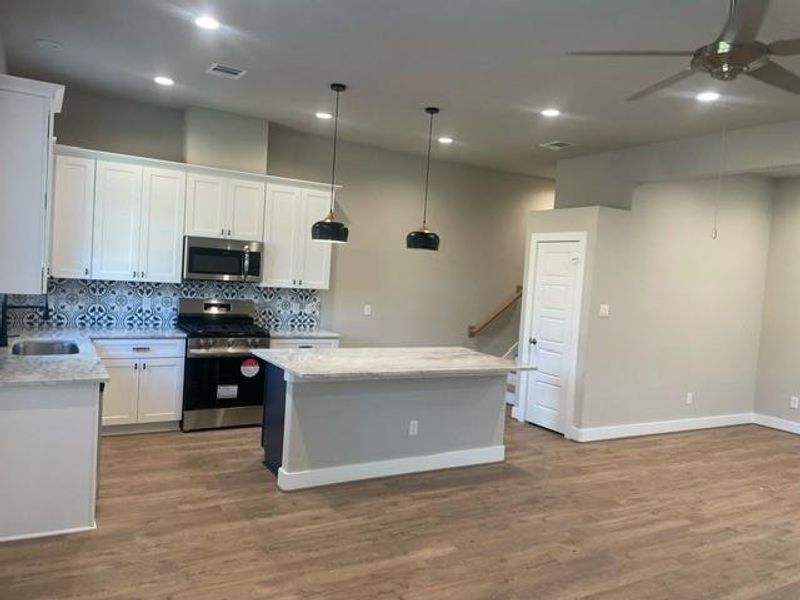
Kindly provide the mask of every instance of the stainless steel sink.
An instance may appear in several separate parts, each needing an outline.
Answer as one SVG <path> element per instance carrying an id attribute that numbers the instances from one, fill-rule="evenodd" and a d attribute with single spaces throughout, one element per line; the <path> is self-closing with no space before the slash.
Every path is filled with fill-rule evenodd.
<path id="1" fill-rule="evenodd" d="M 11 348 L 12 355 L 29 356 L 56 355 L 66 355 L 79 353 L 79 346 L 74 342 L 66 340 L 27 340 L 14 343 Z"/>

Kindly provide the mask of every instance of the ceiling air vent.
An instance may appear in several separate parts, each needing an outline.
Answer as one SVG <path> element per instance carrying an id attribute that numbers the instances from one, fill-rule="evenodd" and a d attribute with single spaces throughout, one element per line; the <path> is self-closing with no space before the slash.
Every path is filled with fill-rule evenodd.
<path id="1" fill-rule="evenodd" d="M 240 68 L 218 63 L 213 63 L 206 71 L 206 73 L 218 76 L 237 80 L 244 76 L 247 71 Z"/>
<path id="2" fill-rule="evenodd" d="M 547 149 L 553 151 L 560 151 L 573 146 L 573 144 L 568 142 L 562 141 L 552 141 L 540 144 L 539 143 L 539 147 Z"/>

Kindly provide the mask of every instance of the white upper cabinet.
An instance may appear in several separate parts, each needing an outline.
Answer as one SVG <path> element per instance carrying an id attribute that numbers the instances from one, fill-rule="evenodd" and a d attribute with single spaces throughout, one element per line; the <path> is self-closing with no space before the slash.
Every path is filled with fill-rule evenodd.
<path id="1" fill-rule="evenodd" d="M 228 220 L 229 226 L 226 230 L 227 237 L 235 239 L 249 241 L 258 240 L 262 238 L 264 220 L 265 186 L 263 182 L 243 180 L 229 180 Z"/>
<path id="2" fill-rule="evenodd" d="M 266 223 L 264 231 L 265 255 L 264 274 L 262 285 L 270 287 L 325 289 L 329 288 L 331 251 L 331 243 L 316 242 L 311 239 L 311 228 L 314 222 L 324 218 L 329 211 L 330 193 L 297 186 L 268 184 L 267 189 Z"/>
<path id="3" fill-rule="evenodd" d="M 217 238 L 229 238 L 243 240 L 259 240 L 262 236 L 264 213 L 264 199 L 265 187 L 263 182 L 190 172 L 187 181 L 186 218 L 186 235 Z"/>
<path id="4" fill-rule="evenodd" d="M 269 184 L 267 190 L 266 223 L 265 227 L 262 277 L 262 285 L 270 287 L 280 287 L 284 288 L 295 287 L 297 269 L 300 263 L 297 253 L 296 235 L 300 222 L 300 211 L 302 203 L 302 190 L 295 187 Z"/>
<path id="5" fill-rule="evenodd" d="M 313 190 L 304 191 L 303 215 L 302 224 L 299 232 L 301 237 L 300 244 L 303 248 L 302 265 L 302 271 L 299 275 L 300 287 L 314 289 L 328 289 L 330 280 L 330 264 L 333 244 L 315 241 L 311 237 L 311 228 L 314 223 L 325 218 L 330 210 L 330 193 Z"/>
<path id="6" fill-rule="evenodd" d="M 186 235 L 215 238 L 224 237 L 228 215 L 227 208 L 227 180 L 223 177 L 189 172 L 187 179 L 186 221 L 185 225 Z"/>
<path id="7" fill-rule="evenodd" d="M 95 179 L 95 159 L 67 156 L 57 156 L 55 163 L 55 174 L 53 198 L 51 261 L 51 275 L 60 278 L 88 278 L 90 274 L 92 249 L 94 193 Z"/>
<path id="8" fill-rule="evenodd" d="M 96 170 L 96 183 L 92 267 L 92 279 L 129 280 L 138 278 L 138 270 L 141 207 L 142 199 L 142 167 L 138 165 L 98 160 Z"/>
<path id="9" fill-rule="evenodd" d="M 145 167 L 143 171 L 143 184 L 139 262 L 139 278 L 143 281 L 180 283 L 181 279 L 186 178 L 184 170 Z"/>
<path id="10" fill-rule="evenodd" d="M 48 259 L 49 223 L 49 196 L 52 184 L 51 156 L 52 115 L 60 111 L 64 88 L 57 85 L 0 74 L 0 293 L 41 294 L 46 290 L 46 271 Z"/>
<path id="11" fill-rule="evenodd" d="M 185 171 L 181 169 L 147 167 L 115 161 L 97 161 L 91 274 L 93 279 L 128 280 L 178 283 L 181 279 L 182 249 L 186 182 Z"/>

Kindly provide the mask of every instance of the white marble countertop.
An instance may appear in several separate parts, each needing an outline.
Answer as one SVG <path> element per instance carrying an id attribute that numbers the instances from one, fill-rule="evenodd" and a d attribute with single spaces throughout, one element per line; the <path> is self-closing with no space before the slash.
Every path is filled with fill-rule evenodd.
<path id="1" fill-rule="evenodd" d="M 152 328 L 132 329 L 72 329 L 42 328 L 11 332 L 8 347 L 0 349 L 0 385 L 49 385 L 65 383 L 98 383 L 107 381 L 109 376 L 92 343 L 92 339 L 108 339 L 185 338 L 185 332 L 177 329 L 156 329 Z M 18 341 L 47 339 L 70 340 L 78 344 L 79 353 L 70 355 L 16 356 L 11 354 L 11 346 Z"/>
<path id="2" fill-rule="evenodd" d="M 350 348 L 253 350 L 253 355 L 279 367 L 291 375 L 295 380 L 308 381 L 323 381 L 341 379 L 387 379 L 469 375 L 501 375 L 513 370 L 530 370 L 530 367 L 520 366 L 512 361 L 461 347 L 409 347 L 405 348 Z"/>
<path id="3" fill-rule="evenodd" d="M 323 329 L 313 328 L 315 329 L 269 329 L 270 337 L 276 339 L 337 339 L 341 337 L 339 333 Z"/>

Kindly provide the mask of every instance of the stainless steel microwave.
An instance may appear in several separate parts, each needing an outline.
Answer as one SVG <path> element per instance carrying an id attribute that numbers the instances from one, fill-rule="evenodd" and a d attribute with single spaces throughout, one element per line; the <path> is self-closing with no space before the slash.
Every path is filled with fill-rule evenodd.
<path id="1" fill-rule="evenodd" d="M 231 240 L 185 236 L 184 252 L 183 279 L 191 279 L 249 282 L 257 282 L 262 280 L 262 265 L 263 243 L 254 241 Z"/>

